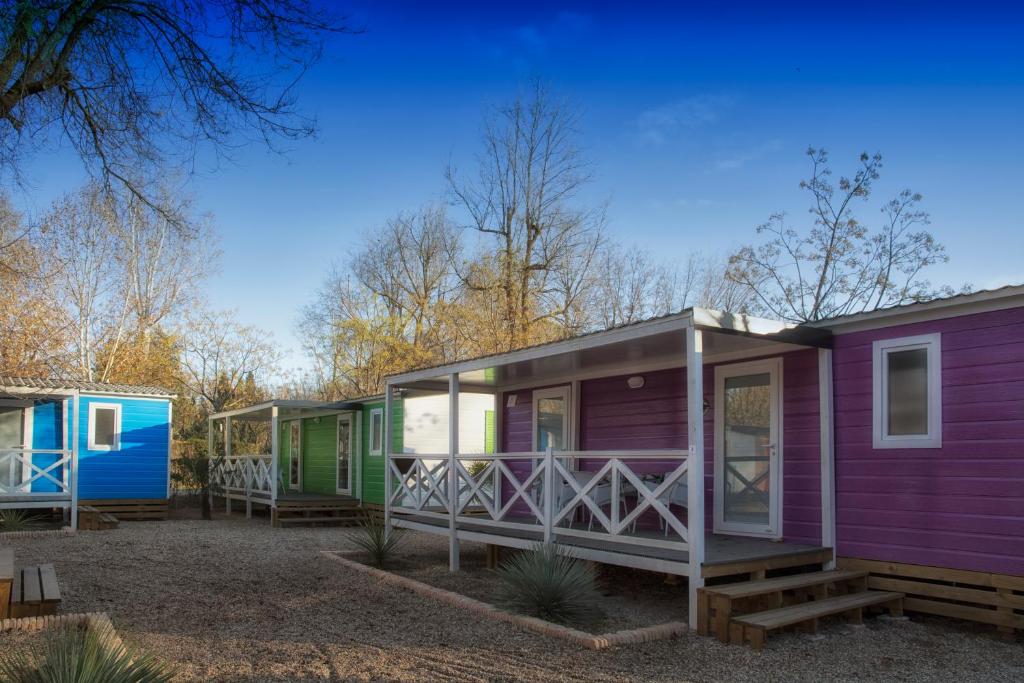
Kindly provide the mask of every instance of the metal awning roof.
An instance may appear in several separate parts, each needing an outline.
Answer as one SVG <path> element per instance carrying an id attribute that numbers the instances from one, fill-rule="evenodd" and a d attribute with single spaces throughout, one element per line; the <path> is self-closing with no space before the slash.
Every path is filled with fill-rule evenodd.
<path id="1" fill-rule="evenodd" d="M 95 394 L 174 398 L 176 393 L 160 387 L 67 379 L 0 376 L 0 396 L 24 398 L 28 397 L 61 396 L 71 395 L 76 392 Z"/>
<path id="2" fill-rule="evenodd" d="M 262 421 L 270 421 L 272 414 L 272 409 L 277 408 L 280 419 L 296 418 L 315 413 L 334 412 L 361 410 L 366 399 L 330 402 L 309 400 L 276 399 L 244 407 L 212 414 L 208 419 L 219 419 L 227 417 L 237 420 Z"/>
<path id="3" fill-rule="evenodd" d="M 686 330 L 691 327 L 712 333 L 704 335 L 703 352 L 707 360 L 763 353 L 779 353 L 795 349 L 828 345 L 831 335 L 827 330 L 813 330 L 781 322 L 699 308 L 693 308 L 676 314 L 513 351 L 405 373 L 387 378 L 390 385 L 406 388 L 436 388 L 451 374 L 457 374 L 462 390 L 487 389 L 540 381 L 559 381 L 580 374 L 623 371 L 682 365 L 685 358 Z"/>

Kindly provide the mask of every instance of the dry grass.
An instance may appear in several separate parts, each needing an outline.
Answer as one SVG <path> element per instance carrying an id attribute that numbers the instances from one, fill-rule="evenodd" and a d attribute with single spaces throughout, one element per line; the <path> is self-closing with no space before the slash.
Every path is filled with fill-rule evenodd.
<path id="1" fill-rule="evenodd" d="M 18 563 L 55 562 L 65 599 L 63 612 L 108 611 L 124 640 L 174 662 L 185 681 L 387 680 L 392 681 L 500 681 L 504 680 L 653 681 L 812 681 L 831 680 L 1016 681 L 1024 679 L 1024 647 L 1001 641 L 988 630 L 936 620 L 901 622 L 873 620 L 862 630 L 839 625 L 826 627 L 820 640 L 788 634 L 771 640 L 762 654 L 696 636 L 601 652 L 591 652 L 423 600 L 318 557 L 318 550 L 354 549 L 343 529 L 270 529 L 266 520 L 231 519 L 125 523 L 116 531 L 83 532 L 75 536 L 14 539 Z M 443 539 L 411 534 L 405 553 L 444 553 Z M 12 643 L 0 634 L 0 649 Z"/>

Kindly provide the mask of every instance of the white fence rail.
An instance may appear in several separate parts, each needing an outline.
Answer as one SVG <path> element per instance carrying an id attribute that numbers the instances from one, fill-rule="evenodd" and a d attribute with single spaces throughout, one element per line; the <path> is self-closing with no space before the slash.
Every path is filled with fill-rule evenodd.
<path id="1" fill-rule="evenodd" d="M 2 448 L 0 452 L 0 498 L 16 498 L 30 500 L 36 498 L 72 500 L 72 452 L 67 450 L 10 448 Z"/>
<path id="2" fill-rule="evenodd" d="M 276 488 L 274 480 L 272 456 L 268 455 L 229 456 L 215 462 L 210 473 L 211 488 L 221 495 L 232 496 L 247 499 L 264 500 L 269 501 L 273 499 Z"/>
<path id="3" fill-rule="evenodd" d="M 391 484 L 389 504 L 392 513 L 447 520 L 453 512 L 457 522 L 488 528 L 494 532 L 538 532 L 545 541 L 577 539 L 680 550 L 687 550 L 688 528 L 678 512 L 687 507 L 688 452 L 683 450 L 605 451 L 551 451 L 492 454 L 460 454 L 455 457 L 457 495 L 454 502 L 449 494 L 449 454 L 394 454 L 387 459 Z"/>

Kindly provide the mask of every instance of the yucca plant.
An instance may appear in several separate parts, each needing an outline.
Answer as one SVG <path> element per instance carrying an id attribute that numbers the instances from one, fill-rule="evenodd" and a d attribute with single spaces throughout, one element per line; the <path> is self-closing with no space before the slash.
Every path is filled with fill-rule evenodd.
<path id="1" fill-rule="evenodd" d="M 537 543 L 530 552 L 517 553 L 498 567 L 497 573 L 502 583 L 497 603 L 508 610 L 562 624 L 577 626 L 589 625 L 603 617 L 597 605 L 598 596 L 595 573 L 591 565 L 573 557 L 568 550 L 556 544 Z"/>
<path id="2" fill-rule="evenodd" d="M 371 563 L 378 568 L 383 568 L 385 564 L 399 547 L 404 539 L 404 530 L 392 528 L 389 532 L 381 516 L 367 513 L 361 520 L 358 533 L 352 537 L 353 542 L 370 555 Z"/>
<path id="3" fill-rule="evenodd" d="M 167 665 L 146 654 L 131 650 L 113 639 L 113 634 L 72 626 L 63 626 L 50 631 L 34 647 L 0 654 L 0 683 L 161 683 L 173 680 L 173 673 Z"/>
<path id="4" fill-rule="evenodd" d="M 12 532 L 30 530 L 38 525 L 39 521 L 37 517 L 24 510 L 5 509 L 7 510 L 0 510 L 0 531 L 7 532 Z"/>

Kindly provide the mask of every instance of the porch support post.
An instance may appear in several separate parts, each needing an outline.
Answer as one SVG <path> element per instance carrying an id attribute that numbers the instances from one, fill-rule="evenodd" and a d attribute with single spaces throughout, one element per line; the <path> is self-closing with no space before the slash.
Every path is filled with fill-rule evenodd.
<path id="1" fill-rule="evenodd" d="M 384 487 L 384 513 L 385 533 L 390 533 L 392 527 L 391 522 L 392 476 L 391 468 L 393 444 L 393 437 L 391 425 L 393 412 L 393 399 L 394 389 L 391 384 L 387 383 L 385 389 L 384 413 L 383 417 L 384 423 L 382 427 L 383 433 L 383 465 Z M 372 441 L 373 436 L 371 423 L 371 433 L 366 436 Z"/>
<path id="2" fill-rule="evenodd" d="M 832 349 L 820 348 L 818 353 L 820 443 L 821 527 L 822 545 L 832 550 L 831 560 L 826 565 L 826 569 L 834 569 L 836 562 L 835 480 L 834 475 L 834 422 Z"/>
<path id="3" fill-rule="evenodd" d="M 687 524 L 688 538 L 688 572 L 689 624 L 691 629 L 697 630 L 697 590 L 703 586 L 702 567 L 705 558 L 704 485 L 704 448 L 702 332 L 694 327 L 691 323 L 686 329 L 687 378 L 688 486 Z"/>
<path id="4" fill-rule="evenodd" d="M 78 530 L 78 506 L 79 456 L 80 393 L 76 390 L 71 399 L 72 410 L 71 425 L 71 458 L 72 462 L 70 482 L 71 503 L 70 516 L 70 522 L 72 529 Z"/>
<path id="5" fill-rule="evenodd" d="M 226 460 L 231 457 L 231 435 L 232 423 L 230 417 L 225 417 L 223 422 L 224 426 L 224 440 L 225 458 Z M 225 492 L 225 505 L 227 514 L 231 514 L 231 500 L 226 490 Z"/>
<path id="6" fill-rule="evenodd" d="M 280 428 L 279 415 L 279 410 L 277 406 L 271 406 L 271 413 L 271 505 L 272 509 L 276 509 L 276 504 L 278 492 L 279 472 Z"/>
<path id="7" fill-rule="evenodd" d="M 213 476 L 214 478 L 213 466 L 215 461 L 214 452 L 215 436 L 214 438 L 215 421 L 213 417 L 208 417 L 208 433 L 207 446 L 208 470 L 210 480 L 207 493 L 209 505 L 212 512 L 214 495 L 213 494 Z"/>
<path id="8" fill-rule="evenodd" d="M 449 375 L 449 459 L 448 478 L 449 534 L 449 563 L 451 572 L 459 571 L 460 557 L 456 520 L 459 504 L 457 461 L 459 450 L 459 377 L 455 372 Z"/>

